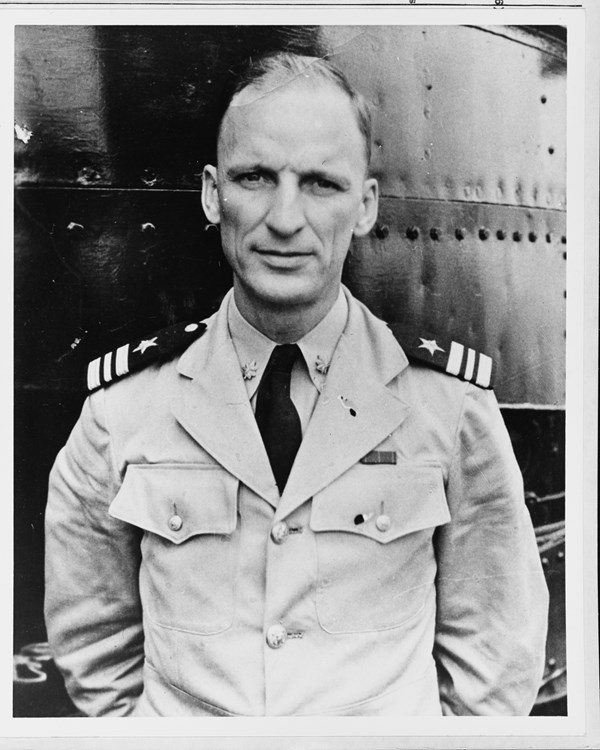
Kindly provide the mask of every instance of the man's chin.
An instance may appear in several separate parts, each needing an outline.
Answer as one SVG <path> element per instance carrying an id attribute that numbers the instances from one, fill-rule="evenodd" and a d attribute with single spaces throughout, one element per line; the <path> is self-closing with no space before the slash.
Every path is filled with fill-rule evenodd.
<path id="1" fill-rule="evenodd" d="M 322 296 L 322 290 L 316 290 L 314 285 L 304 280 L 280 277 L 273 283 L 255 286 L 247 290 L 248 297 L 255 304 L 267 308 L 285 307 L 283 308 L 311 306 Z"/>

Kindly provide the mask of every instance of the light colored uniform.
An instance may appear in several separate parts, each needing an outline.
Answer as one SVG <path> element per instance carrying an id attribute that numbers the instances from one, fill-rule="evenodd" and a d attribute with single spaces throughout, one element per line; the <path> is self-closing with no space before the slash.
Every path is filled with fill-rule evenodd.
<path id="1" fill-rule="evenodd" d="M 47 560 L 46 617 L 50 644 L 76 704 L 89 715 L 354 715 L 528 714 L 543 673 L 547 610 L 547 592 L 516 460 L 493 393 L 419 365 L 411 365 L 386 326 L 347 293 L 348 316 L 282 497 L 278 494 L 229 332 L 226 298 L 219 312 L 207 321 L 208 331 L 177 359 L 150 367 L 92 395 L 52 471 L 47 516 Z"/>
<path id="2" fill-rule="evenodd" d="M 315 327 L 298 342 L 300 353 L 292 369 L 290 383 L 290 396 L 300 418 L 302 435 L 306 433 L 319 396 L 325 385 L 329 366 L 334 354 L 336 346 L 346 326 L 348 314 L 348 304 L 345 295 L 341 289 L 338 298 L 329 312 Z M 253 411 L 255 411 L 258 388 L 272 352 L 276 344 L 247 322 L 238 309 L 232 294 L 228 306 L 228 327 L 238 358 L 239 366 L 243 374 L 246 389 Z"/>

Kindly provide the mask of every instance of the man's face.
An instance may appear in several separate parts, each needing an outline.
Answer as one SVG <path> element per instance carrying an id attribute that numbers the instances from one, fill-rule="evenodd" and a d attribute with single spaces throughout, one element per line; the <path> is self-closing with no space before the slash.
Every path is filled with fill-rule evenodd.
<path id="1" fill-rule="evenodd" d="M 218 167 L 206 166 L 204 174 L 203 205 L 209 221 L 220 223 L 223 250 L 233 270 L 237 300 L 258 310 L 271 310 L 283 306 L 288 307 L 328 309 L 337 297 L 344 261 L 353 235 L 367 234 L 376 219 L 377 205 L 377 182 L 367 178 L 364 141 L 349 99 L 339 88 L 326 82 L 313 84 L 300 80 L 277 87 L 247 87 L 233 100 L 223 122 L 218 148 Z"/>

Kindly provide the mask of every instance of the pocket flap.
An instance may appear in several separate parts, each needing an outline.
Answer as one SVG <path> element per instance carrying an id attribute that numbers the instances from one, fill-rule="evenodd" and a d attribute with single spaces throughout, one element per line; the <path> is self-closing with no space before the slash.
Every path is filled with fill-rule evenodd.
<path id="1" fill-rule="evenodd" d="M 357 465 L 331 485 L 313 498 L 310 526 L 316 532 L 341 531 L 365 536 L 384 544 L 408 534 L 448 523 L 451 519 L 444 490 L 442 470 L 440 466 L 396 465 L 383 465 L 371 466 Z"/>
<path id="2" fill-rule="evenodd" d="M 219 466 L 212 465 L 152 464 L 129 465 L 124 481 L 109 509 L 109 515 L 153 533 L 178 544 L 198 534 L 230 534 L 235 530 L 237 519 L 237 479 Z"/>

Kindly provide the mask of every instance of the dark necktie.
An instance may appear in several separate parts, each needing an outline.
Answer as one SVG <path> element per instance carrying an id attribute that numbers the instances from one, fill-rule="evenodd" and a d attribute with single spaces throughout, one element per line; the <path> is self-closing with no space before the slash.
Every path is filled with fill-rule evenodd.
<path id="1" fill-rule="evenodd" d="M 280 493 L 283 491 L 302 438 L 299 415 L 290 397 L 291 368 L 300 352 L 296 344 L 277 345 L 272 353 L 260 383 L 257 393 L 255 416 Z"/>

